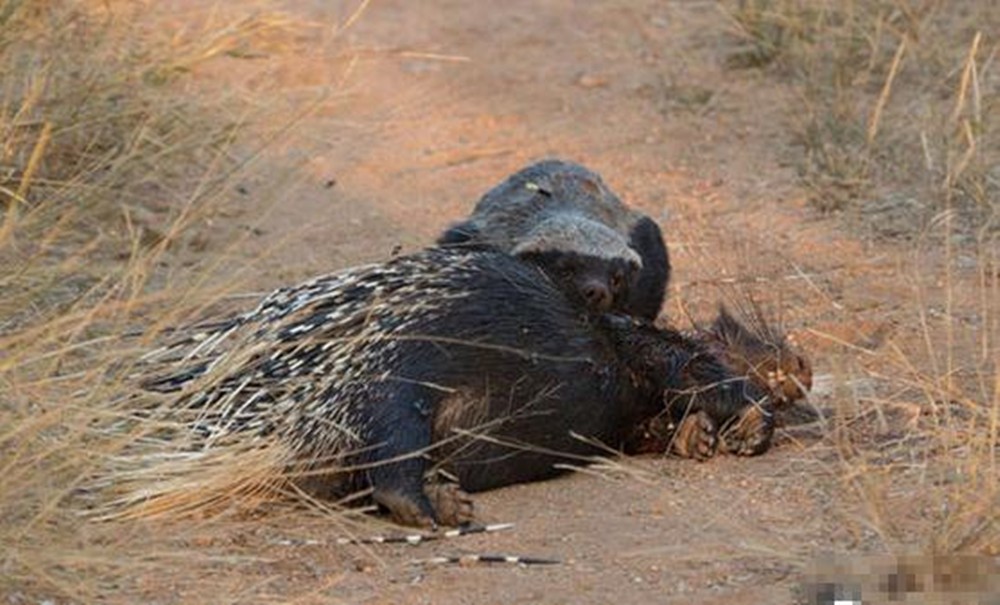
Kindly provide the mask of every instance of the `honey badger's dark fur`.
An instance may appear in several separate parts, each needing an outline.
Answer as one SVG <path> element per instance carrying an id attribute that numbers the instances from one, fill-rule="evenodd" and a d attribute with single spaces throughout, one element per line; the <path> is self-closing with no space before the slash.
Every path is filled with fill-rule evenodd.
<path id="1" fill-rule="evenodd" d="M 374 498 L 400 522 L 412 524 L 455 523 L 464 519 L 431 504 L 442 490 L 425 484 L 425 472 L 435 462 L 456 477 L 462 490 L 475 491 L 548 478 L 560 472 L 555 463 L 601 453 L 601 449 L 577 436 L 620 448 L 637 425 L 664 410 L 664 396 L 674 399 L 697 390 L 693 406 L 722 426 L 761 396 L 749 383 L 732 377 L 717 359 L 682 334 L 621 316 L 593 316 L 580 312 L 538 268 L 500 252 L 439 248 L 323 277 L 269 295 L 253 310 L 148 357 L 164 359 L 170 369 L 145 382 L 146 388 L 166 392 L 181 390 L 179 405 L 200 411 L 196 429 L 208 436 L 246 431 L 274 435 L 291 445 L 299 464 L 328 467 L 333 463 L 356 470 L 315 477 L 308 485 L 331 497 L 371 487 Z"/>
<path id="2" fill-rule="evenodd" d="M 660 311 L 670 275 L 669 259 L 660 228 L 652 219 L 625 206 L 604 183 L 599 175 L 578 164 L 559 160 L 547 160 L 529 166 L 512 175 L 483 196 L 468 219 L 451 227 L 437 241 L 443 245 L 487 245 L 531 261 L 543 268 L 569 294 L 593 310 L 604 311 L 611 310 L 653 320 Z"/>

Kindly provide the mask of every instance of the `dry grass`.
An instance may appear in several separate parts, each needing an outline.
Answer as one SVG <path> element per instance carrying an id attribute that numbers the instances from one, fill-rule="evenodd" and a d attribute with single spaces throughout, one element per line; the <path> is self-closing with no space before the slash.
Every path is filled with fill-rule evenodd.
<path id="1" fill-rule="evenodd" d="M 151 534 L 142 528 L 83 523 L 79 513 L 95 496 L 90 484 L 98 469 L 139 438 L 148 437 L 155 428 L 130 422 L 130 362 L 165 325 L 182 322 L 231 288 L 236 281 L 206 287 L 200 272 L 175 272 L 181 257 L 206 269 L 219 259 L 196 260 L 215 244 L 205 235 L 256 150 L 235 141 L 254 115 L 243 100 L 219 94 L 209 100 L 182 90 L 188 69 L 221 54 L 241 56 L 263 46 L 273 51 L 291 24 L 270 14 L 204 24 L 204 28 L 169 37 L 153 24 L 164 16 L 128 3 L 85 3 L 0 0 L 0 291 L 0 532 L 0 593 L 15 601 L 33 596 L 90 602 L 121 589 L 139 590 L 133 578 L 143 569 L 166 571 L 179 564 L 189 566 L 199 555 L 176 556 L 186 533 Z M 121 337 L 138 325 L 147 331 L 138 338 Z"/>
<path id="2" fill-rule="evenodd" d="M 807 485 L 806 496 L 760 507 L 764 516 L 776 507 L 788 509 L 779 522 L 749 528 L 722 515 L 709 518 L 710 529 L 728 528 L 737 553 L 781 562 L 797 570 L 806 570 L 820 554 L 832 550 L 857 568 L 867 561 L 862 555 L 880 554 L 931 560 L 971 554 L 966 570 L 991 565 L 989 558 L 1000 554 L 1000 476 L 997 471 L 1000 436 L 1000 262 L 995 245 L 977 250 L 975 271 L 959 270 L 940 242 L 950 240 L 944 220 L 937 226 L 943 233 L 924 239 L 892 290 L 905 293 L 887 302 L 879 318 L 897 325 L 875 339 L 858 330 L 858 340 L 816 329 L 806 331 L 821 388 L 815 389 L 809 402 L 820 410 L 821 416 L 778 414 L 789 423 L 779 434 L 779 450 L 766 456 L 769 468 L 756 467 L 748 481 L 755 485 L 780 484 L 782 496 L 798 485 Z M 704 281 L 695 280 L 672 303 L 684 309 L 687 302 L 702 316 L 711 316 L 712 307 L 701 303 L 699 291 L 711 290 L 710 300 L 751 293 L 779 318 L 781 309 L 799 314 L 791 323 L 819 324 L 821 317 L 847 332 L 873 314 L 857 310 L 850 297 L 839 298 L 841 305 L 818 290 L 827 284 L 819 280 L 816 291 L 805 286 L 788 267 L 792 261 L 772 252 L 765 243 L 753 242 L 754 253 L 737 253 L 721 267 L 718 250 L 690 255 Z M 821 533 L 797 510 L 799 506 L 817 517 Z M 714 560 L 718 555 L 708 549 L 692 554 Z M 841 572 L 838 582 L 858 579 Z M 878 593 L 865 592 L 865 598 L 877 601 Z M 962 580 L 967 591 L 975 584 Z M 860 275 L 863 284 L 874 278 Z M 802 525 L 789 531 L 791 522 Z M 747 491 L 757 497 L 759 488 Z M 881 569 L 873 564 L 872 576 Z"/>
<path id="3" fill-rule="evenodd" d="M 835 483 L 829 494 L 841 502 L 842 523 L 854 533 L 856 548 L 895 552 L 968 553 L 995 555 L 1000 551 L 1000 494 L 998 490 L 997 447 L 1000 429 L 1000 278 L 996 246 L 1000 198 L 1000 152 L 995 131 L 1000 122 L 998 62 L 1000 11 L 991 3 L 902 0 L 744 0 L 723 5 L 739 44 L 730 57 L 732 67 L 766 69 L 798 90 L 802 105 L 789 108 L 798 148 L 803 151 L 798 172 L 816 207 L 823 211 L 846 211 L 855 227 L 881 237 L 904 237 L 919 244 L 912 258 L 911 294 L 891 319 L 906 328 L 880 350 L 843 346 L 843 354 L 830 359 L 837 385 L 829 399 L 820 466 Z M 955 261 L 962 252 L 964 269 Z"/>
<path id="4" fill-rule="evenodd" d="M 974 236 L 981 230 L 995 232 L 1000 177 L 995 168 L 1000 158 L 995 131 L 1000 120 L 1000 78 L 995 63 L 999 41 L 990 34 L 1000 29 L 1000 12 L 990 3 L 925 0 L 743 0 L 725 5 L 732 29 L 740 43 L 729 59 L 736 67 L 766 67 L 792 82 L 800 94 L 802 106 L 790 108 L 792 116 L 799 116 L 794 136 L 802 153 L 798 162 L 801 180 L 812 192 L 813 203 L 823 211 L 859 209 L 880 235 L 916 236 L 935 215 L 946 210 L 957 210 L 965 235 Z"/>
<path id="5" fill-rule="evenodd" d="M 255 559 L 190 545 L 216 530 L 199 517 L 206 509 L 238 524 L 242 508 L 269 498 L 253 475 L 272 452 L 227 450 L 202 465 L 200 500 L 162 502 L 195 514 L 182 526 L 165 531 L 142 524 L 82 523 L 80 509 L 108 505 L 94 478 L 128 448 L 165 428 L 154 422 L 135 423 L 128 412 L 130 362 L 165 326 L 184 323 L 232 287 L 189 277 L 219 272 L 175 272 L 179 259 L 215 245 L 203 235 L 246 164 L 234 144 L 250 117 L 238 99 L 220 98 L 208 105 L 180 91 L 190 68 L 219 55 L 253 57 L 263 42 L 271 49 L 288 23 L 272 16 L 217 21 L 175 38 L 166 38 L 122 5 L 0 0 L 0 290 L 0 581 L 0 594 L 90 602 L 114 593 L 147 597 L 160 586 L 144 587 L 135 579 L 144 572 L 168 586 L 172 577 L 188 582 L 189 595 L 212 582 L 210 575 L 186 574 L 193 569 L 228 571 Z M 977 246 L 974 279 L 955 275 L 951 247 L 938 265 L 915 257 L 914 296 L 898 320 L 919 327 L 919 339 L 894 342 L 878 353 L 851 351 L 836 374 L 841 384 L 831 400 L 821 463 L 843 500 L 843 520 L 860 538 L 887 550 L 906 547 L 995 554 L 1000 550 L 996 447 L 1000 430 L 1000 263 L 995 242 L 998 178 L 996 67 L 998 16 L 988 3 L 890 0 L 747 0 L 730 6 L 731 21 L 744 43 L 733 63 L 767 69 L 800 87 L 805 115 L 796 135 L 806 154 L 800 172 L 820 209 L 873 208 L 883 233 L 893 233 L 893 208 L 903 208 L 899 234 L 918 235 L 929 221 L 936 238 Z M 140 471 L 113 486 L 125 489 L 148 480 Z M 600 471 L 647 477 L 615 462 Z M 147 334 L 124 341 L 119 335 L 141 325 Z M 923 223 L 911 224 L 913 208 L 926 210 Z M 872 392 L 850 388 L 860 380 L 877 385 Z M 191 486 L 190 468 L 178 457 L 179 471 Z"/>
<path id="6" fill-rule="evenodd" d="M 997 321 L 1000 305 L 997 258 L 982 256 L 977 285 L 952 283 L 952 278 L 938 274 L 912 276 L 914 287 L 912 302 L 902 313 L 900 319 L 920 328 L 913 331 L 923 341 L 895 342 L 863 364 L 866 377 L 879 387 L 873 395 L 843 397 L 834 427 L 844 479 L 864 504 L 868 519 L 887 547 L 923 547 L 935 553 L 960 552 L 995 555 L 1000 551 L 1000 488 L 997 471 L 997 446 L 1000 435 L 1000 332 Z M 960 291 L 975 290 L 978 300 L 958 303 Z"/>

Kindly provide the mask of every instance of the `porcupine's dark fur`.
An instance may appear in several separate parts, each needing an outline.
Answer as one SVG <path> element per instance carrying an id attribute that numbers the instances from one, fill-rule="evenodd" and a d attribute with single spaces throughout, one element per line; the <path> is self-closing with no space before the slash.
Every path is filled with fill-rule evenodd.
<path id="1" fill-rule="evenodd" d="M 529 166 L 512 175 L 484 195 L 466 220 L 451 227 L 440 236 L 438 243 L 444 245 L 481 245 L 490 246 L 533 262 L 559 283 L 565 292 L 593 310 L 602 312 L 610 310 L 653 320 L 662 306 L 671 270 L 668 254 L 660 228 L 651 218 L 624 205 L 596 173 L 579 164 L 560 160 L 547 160 Z"/>
<path id="2" fill-rule="evenodd" d="M 462 490 L 477 491 L 548 478 L 561 472 L 556 463 L 584 459 L 603 450 L 586 439 L 627 448 L 636 427 L 664 410 L 664 401 L 690 401 L 690 410 L 709 417 L 713 425 L 705 429 L 707 437 L 764 398 L 751 384 L 734 377 L 703 346 L 674 331 L 657 329 L 646 322 L 616 315 L 592 316 L 581 312 L 538 268 L 497 251 L 435 249 L 319 278 L 269 294 L 256 309 L 148 356 L 147 362 L 162 361 L 168 368 L 144 382 L 147 389 L 164 392 L 180 391 L 178 405 L 200 411 L 196 429 L 207 436 L 248 432 L 273 435 L 289 444 L 301 466 L 352 468 L 313 476 L 304 485 L 322 496 L 339 496 L 371 487 L 373 498 L 399 522 L 418 525 L 455 524 L 468 520 L 470 506 L 457 491 L 425 483 L 425 472 L 435 463 L 455 477 Z M 671 406 L 679 420 L 683 405 Z"/>
<path id="3" fill-rule="evenodd" d="M 760 309 L 754 305 L 752 309 L 739 313 L 750 325 L 743 323 L 724 305 L 720 305 L 718 315 L 710 327 L 697 329 L 694 336 L 703 342 L 738 375 L 746 376 L 764 391 L 769 392 L 775 405 L 792 404 L 804 398 L 812 386 L 812 365 L 807 356 L 799 350 L 796 343 L 765 319 Z"/>

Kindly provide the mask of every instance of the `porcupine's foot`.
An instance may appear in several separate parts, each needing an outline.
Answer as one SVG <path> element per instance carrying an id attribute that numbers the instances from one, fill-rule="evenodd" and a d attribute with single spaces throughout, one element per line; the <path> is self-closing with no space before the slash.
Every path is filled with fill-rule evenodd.
<path id="1" fill-rule="evenodd" d="M 457 527 L 471 523 L 474 519 L 474 505 L 470 495 L 461 490 L 456 483 L 430 483 L 425 485 L 425 492 L 436 513 L 438 521 L 441 525 Z"/>
<path id="2" fill-rule="evenodd" d="M 747 406 L 729 421 L 719 433 L 722 450 L 732 454 L 746 456 L 758 455 L 766 451 L 770 446 L 774 430 L 774 415 L 770 406 L 755 403 Z"/>
<path id="3" fill-rule="evenodd" d="M 716 425 L 708 414 L 703 411 L 697 411 L 686 415 L 680 422 L 674 434 L 671 445 L 671 452 L 679 456 L 701 460 L 706 460 L 714 456 L 717 450 L 718 442 Z"/>

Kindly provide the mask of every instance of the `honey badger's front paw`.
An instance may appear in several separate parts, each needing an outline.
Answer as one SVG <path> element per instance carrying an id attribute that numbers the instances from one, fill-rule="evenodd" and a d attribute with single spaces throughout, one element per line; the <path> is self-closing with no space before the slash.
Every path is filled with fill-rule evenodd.
<path id="1" fill-rule="evenodd" d="M 673 436 L 671 447 L 672 452 L 680 456 L 700 460 L 710 459 L 716 452 L 718 444 L 716 424 L 705 411 L 698 411 L 687 415 L 679 423 Z"/>
<path id="2" fill-rule="evenodd" d="M 425 492 L 435 511 L 438 521 L 441 525 L 457 527 L 470 523 L 474 520 L 474 506 L 471 497 L 454 483 L 430 483 L 425 485 Z"/>
<path id="3" fill-rule="evenodd" d="M 375 501 L 386 510 L 393 521 L 401 525 L 429 528 L 435 527 L 436 523 L 434 510 L 430 502 L 423 494 L 417 493 L 412 494 L 402 490 L 384 489 L 376 489 L 373 494 Z"/>
<path id="4" fill-rule="evenodd" d="M 652 454 L 663 454 L 669 452 L 676 428 L 675 424 L 665 413 L 645 421 L 638 426 L 627 439 L 625 445 L 625 452 L 631 455 Z"/>
<path id="5" fill-rule="evenodd" d="M 750 456 L 761 454 L 767 450 L 770 446 L 774 430 L 774 417 L 770 407 L 759 404 L 753 404 L 747 406 L 723 426 L 720 435 L 721 444 L 724 451 L 737 455 Z"/>
<path id="6" fill-rule="evenodd" d="M 403 525 L 430 528 L 435 528 L 440 525 L 457 527 L 469 523 L 473 520 L 473 504 L 471 498 L 454 483 L 429 483 L 424 485 L 422 493 L 409 493 L 399 490 L 376 489 L 372 497 L 387 510 L 394 522 Z"/>

